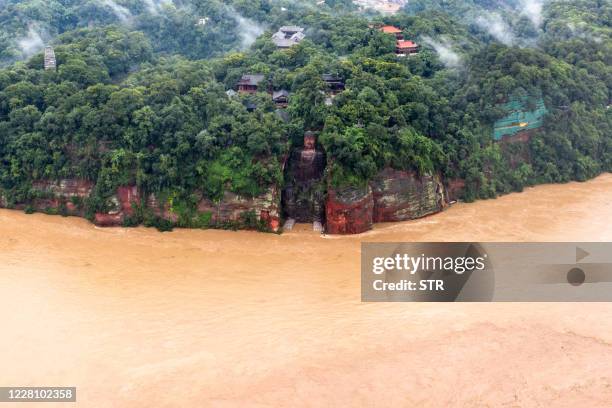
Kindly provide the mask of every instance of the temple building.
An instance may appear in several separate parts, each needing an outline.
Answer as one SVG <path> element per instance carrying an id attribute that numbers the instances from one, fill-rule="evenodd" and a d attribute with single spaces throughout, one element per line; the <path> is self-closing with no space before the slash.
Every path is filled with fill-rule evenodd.
<path id="1" fill-rule="evenodd" d="M 401 57 L 413 55 L 418 53 L 420 46 L 412 41 L 406 40 L 398 40 L 396 44 L 396 55 Z"/>
<path id="2" fill-rule="evenodd" d="M 287 49 L 301 42 L 305 37 L 304 28 L 296 26 L 284 26 L 279 29 L 279 31 L 272 35 L 272 40 L 279 49 Z"/>
<path id="3" fill-rule="evenodd" d="M 45 49 L 44 54 L 44 69 L 47 70 L 56 70 L 56 66 L 57 66 L 54 50 L 51 46 L 47 46 Z"/>
<path id="4" fill-rule="evenodd" d="M 276 107 L 281 109 L 287 107 L 289 102 L 289 93 L 288 91 L 283 89 L 283 90 L 273 92 L 272 95 L 272 99 L 276 106 Z"/>
<path id="5" fill-rule="evenodd" d="M 345 86 L 344 81 L 338 76 L 331 74 L 323 74 L 322 79 L 326 84 L 329 91 L 332 95 L 335 95 L 345 90 Z"/>
<path id="6" fill-rule="evenodd" d="M 265 79 L 265 75 L 261 74 L 247 74 L 242 76 L 241 80 L 237 83 L 239 93 L 244 94 L 253 94 L 258 92 L 259 84 Z"/>
<path id="7" fill-rule="evenodd" d="M 380 28 L 380 31 L 386 34 L 390 34 L 395 36 L 397 40 L 402 40 L 404 39 L 402 30 L 394 26 L 390 26 L 388 25 Z"/>
<path id="8" fill-rule="evenodd" d="M 251 101 L 247 100 L 243 102 L 243 104 L 248 112 L 253 112 L 257 109 L 258 105 L 253 101 Z"/>

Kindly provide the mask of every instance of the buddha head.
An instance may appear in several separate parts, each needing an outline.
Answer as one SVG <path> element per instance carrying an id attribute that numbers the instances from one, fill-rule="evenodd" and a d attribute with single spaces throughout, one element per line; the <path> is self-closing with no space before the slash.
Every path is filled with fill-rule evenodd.
<path id="1" fill-rule="evenodd" d="M 304 134 L 304 150 L 315 150 L 316 142 L 316 136 L 314 133 L 309 131 Z"/>

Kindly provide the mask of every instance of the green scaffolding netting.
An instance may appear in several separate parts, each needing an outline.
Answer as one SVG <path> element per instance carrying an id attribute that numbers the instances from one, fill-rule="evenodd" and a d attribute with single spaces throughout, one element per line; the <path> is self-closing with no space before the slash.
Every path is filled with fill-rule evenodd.
<path id="1" fill-rule="evenodd" d="M 529 103 L 529 97 L 515 98 L 501 106 L 508 114 L 503 118 L 495 122 L 494 127 L 494 136 L 495 140 L 499 140 L 506 136 L 512 136 L 520 132 L 540 128 L 543 124 L 543 118 L 548 112 L 541 97 L 535 100 L 535 109 L 530 110 Z"/>

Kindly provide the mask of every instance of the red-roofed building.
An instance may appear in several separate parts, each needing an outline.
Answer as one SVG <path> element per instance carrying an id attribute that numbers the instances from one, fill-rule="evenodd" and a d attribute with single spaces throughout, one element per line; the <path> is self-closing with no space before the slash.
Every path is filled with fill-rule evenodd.
<path id="1" fill-rule="evenodd" d="M 386 34 L 390 34 L 395 35 L 396 39 L 398 40 L 402 40 L 403 38 L 403 34 L 402 30 L 394 26 L 384 26 L 380 28 L 380 31 Z"/>
<path id="2" fill-rule="evenodd" d="M 243 75 L 241 79 L 238 83 L 238 89 L 239 93 L 244 94 L 253 94 L 258 92 L 258 88 L 260 83 L 265 80 L 265 76 L 261 74 L 246 74 L 248 75 Z"/>
<path id="3" fill-rule="evenodd" d="M 406 40 L 398 40 L 396 46 L 396 54 L 399 56 L 407 56 L 417 54 L 419 50 L 420 46 L 412 41 Z"/>

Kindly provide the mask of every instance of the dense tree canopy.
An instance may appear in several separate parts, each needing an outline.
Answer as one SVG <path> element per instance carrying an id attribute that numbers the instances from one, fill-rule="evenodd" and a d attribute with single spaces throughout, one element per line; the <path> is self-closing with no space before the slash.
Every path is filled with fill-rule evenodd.
<path id="1" fill-rule="evenodd" d="M 434 172 L 467 180 L 466 199 L 493 196 L 539 182 L 583 180 L 612 169 L 612 116 L 608 107 L 612 98 L 610 6 L 598 1 L 552 2 L 545 7 L 541 24 L 532 23 L 519 15 L 506 22 L 516 33 L 516 44 L 504 44 L 470 19 L 479 10 L 489 10 L 485 2 L 416 1 L 405 11 L 391 17 L 374 16 L 371 21 L 353 11 L 349 2 L 329 1 L 319 8 L 307 2 L 247 1 L 222 2 L 206 1 L 163 2 L 128 0 L 112 2 L 122 8 L 114 11 L 104 2 L 6 0 L 0 15 L 0 57 L 6 62 L 20 57 L 14 38 L 27 35 L 34 19 L 53 39 L 58 71 L 44 71 L 42 52 L 0 70 L 0 187 L 10 203 L 28 199 L 33 181 L 41 179 L 82 178 L 97 182 L 90 208 L 95 209 L 121 184 L 135 184 L 150 192 L 169 192 L 186 200 L 196 189 L 215 201 L 227 190 L 251 197 L 282 181 L 283 161 L 306 129 L 320 132 L 319 142 L 327 152 L 329 181 L 335 185 L 361 185 L 386 166 L 426 174 Z M 504 115 L 500 104 L 512 97 L 530 97 L 541 95 L 549 111 L 544 128 L 533 136 L 528 145 L 500 145 L 492 139 L 493 123 Z M 423 46 L 418 56 L 397 58 L 394 38 L 375 29 L 377 23 L 394 24 Z M 306 40 L 288 50 L 278 50 L 270 40 L 271 32 L 288 23 L 306 27 Z M 263 73 L 267 78 L 256 95 L 230 97 L 225 93 L 246 73 Z M 291 92 L 288 115 L 278 115 L 267 91 L 285 89 Z M 343 79 L 347 88 L 329 103 L 322 74 L 333 74 Z M 204 25 L 196 25 L 201 17 L 209 18 Z"/>

